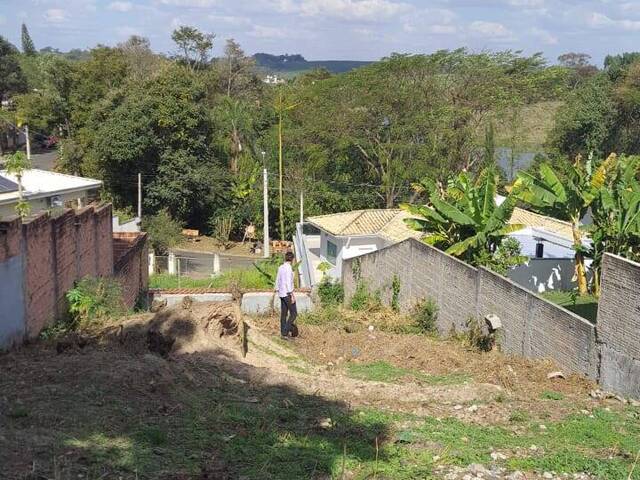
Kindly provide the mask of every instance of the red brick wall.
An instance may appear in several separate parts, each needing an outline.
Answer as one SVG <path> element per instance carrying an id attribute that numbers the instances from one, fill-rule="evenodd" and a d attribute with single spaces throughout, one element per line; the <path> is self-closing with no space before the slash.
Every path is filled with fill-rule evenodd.
<path id="1" fill-rule="evenodd" d="M 148 288 L 148 254 L 147 237 L 146 233 L 114 233 L 113 236 L 114 273 L 114 277 L 121 283 L 123 292 L 123 299 L 126 305 L 130 308 L 134 306 L 138 297 L 141 292 L 145 292 Z"/>
<path id="2" fill-rule="evenodd" d="M 21 220 L 17 217 L 13 217 L 2 221 L 0 221 L 0 262 L 3 262 L 19 254 L 20 253 L 21 237 Z"/>
<path id="3" fill-rule="evenodd" d="M 97 272 L 98 276 L 111 276 L 113 273 L 113 263 L 112 214 L 111 205 L 105 205 L 95 209 L 96 240 L 97 258 Z M 104 232 L 109 232 L 108 236 Z"/>
<path id="4" fill-rule="evenodd" d="M 29 220 L 23 224 L 23 241 L 26 245 L 25 254 L 25 286 L 24 295 L 26 307 L 26 328 L 28 337 L 34 337 L 38 335 L 42 328 L 55 318 L 56 314 L 55 290 L 56 280 L 54 264 L 54 245 L 53 226 L 48 214 L 44 214 Z"/>
<path id="5" fill-rule="evenodd" d="M 3 282 L 17 282 L 19 289 L 24 295 L 24 320 L 28 337 L 36 337 L 42 328 L 66 312 L 65 294 L 72 287 L 75 281 L 85 276 L 113 276 L 113 245 L 111 215 L 111 205 L 99 207 L 89 206 L 79 211 L 67 210 L 53 220 L 46 212 L 22 222 L 17 217 L 0 221 L 0 263 L 21 253 L 23 254 L 23 278 L 0 279 Z M 135 277 L 138 285 L 142 285 L 139 271 Z M 142 241 L 139 249 L 144 249 L 146 243 Z"/>
<path id="6" fill-rule="evenodd" d="M 86 276 L 96 276 L 97 272 L 98 255 L 96 241 L 96 232 L 94 208 L 90 206 L 78 211 L 76 215 L 76 250 L 78 271 L 77 278 L 82 278 Z"/>

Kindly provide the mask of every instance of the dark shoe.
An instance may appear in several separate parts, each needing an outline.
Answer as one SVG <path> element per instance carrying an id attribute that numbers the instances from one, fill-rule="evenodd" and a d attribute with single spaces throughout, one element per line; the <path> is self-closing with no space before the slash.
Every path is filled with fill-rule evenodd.
<path id="1" fill-rule="evenodd" d="M 296 324 L 293 324 L 290 331 L 291 337 L 294 338 L 298 337 L 299 333 L 299 332 L 298 328 Z"/>

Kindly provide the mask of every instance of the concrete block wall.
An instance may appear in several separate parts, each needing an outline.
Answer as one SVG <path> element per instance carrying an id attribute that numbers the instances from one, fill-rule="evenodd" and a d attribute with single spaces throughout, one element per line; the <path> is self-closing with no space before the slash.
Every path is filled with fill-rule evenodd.
<path id="1" fill-rule="evenodd" d="M 496 314 L 502 321 L 504 330 L 502 347 L 506 352 L 532 358 L 551 358 L 566 371 L 580 373 L 595 379 L 598 375 L 599 350 L 596 340 L 595 326 L 578 316 L 541 298 L 508 279 L 483 268 L 476 269 L 414 238 L 392 246 L 345 262 L 343 268 L 343 282 L 347 299 L 352 296 L 357 285 L 358 274 L 371 287 L 389 290 L 394 274 L 400 279 L 400 308 L 406 311 L 421 300 L 429 298 L 435 300 L 439 307 L 438 328 L 441 334 L 446 335 L 454 331 L 463 332 L 469 319 L 482 319 L 489 314 Z"/>
<path id="2" fill-rule="evenodd" d="M 598 311 L 598 339 L 601 345 L 600 382 L 604 388 L 640 398 L 640 263 L 632 262 L 618 256 L 605 254 L 602 267 L 601 294 Z"/>
<path id="3" fill-rule="evenodd" d="M 48 213 L 43 213 L 22 221 L 16 217 L 0 220 L 0 349 L 9 348 L 27 338 L 32 338 L 38 335 L 43 328 L 66 312 L 65 295 L 75 281 L 87 275 L 96 276 L 109 276 L 113 274 L 113 247 L 111 217 L 111 205 L 98 207 L 90 206 L 79 211 L 67 210 L 55 218 L 51 218 Z"/>

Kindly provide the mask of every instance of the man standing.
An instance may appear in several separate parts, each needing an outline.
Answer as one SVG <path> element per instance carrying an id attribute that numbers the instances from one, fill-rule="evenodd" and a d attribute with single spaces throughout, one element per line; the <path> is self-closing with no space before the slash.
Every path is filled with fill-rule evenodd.
<path id="1" fill-rule="evenodd" d="M 276 280 L 276 290 L 281 302 L 281 312 L 280 316 L 281 324 L 281 335 L 283 339 L 287 339 L 290 332 L 292 332 L 297 315 L 296 301 L 294 295 L 294 280 L 292 264 L 294 257 L 292 252 L 285 253 L 285 261 L 278 269 Z"/>

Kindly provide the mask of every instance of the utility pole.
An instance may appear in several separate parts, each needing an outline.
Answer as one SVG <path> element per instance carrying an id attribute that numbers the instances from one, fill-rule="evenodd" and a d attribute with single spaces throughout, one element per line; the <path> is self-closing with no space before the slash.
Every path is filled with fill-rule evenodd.
<path id="1" fill-rule="evenodd" d="M 28 125 L 25 125 L 24 130 L 24 131 L 26 138 L 26 148 L 27 160 L 31 161 L 31 147 L 30 142 L 29 129 Z"/>
<path id="2" fill-rule="evenodd" d="M 139 222 L 141 222 L 142 218 L 142 180 L 141 173 L 138 173 L 138 195 L 137 214 Z"/>
<path id="3" fill-rule="evenodd" d="M 283 100 L 282 91 L 279 92 L 279 107 L 278 111 L 279 119 L 278 127 L 279 147 L 279 212 L 280 234 L 280 239 L 283 240 L 285 235 L 284 230 L 283 191 L 283 137 L 282 133 L 283 111 Z"/>
<path id="4" fill-rule="evenodd" d="M 302 225 L 304 222 L 304 193 L 301 189 L 300 196 L 300 224 Z"/>
<path id="5" fill-rule="evenodd" d="M 264 258 L 269 258 L 270 256 L 269 222 L 268 197 L 268 175 L 266 165 L 263 169 L 263 219 L 264 223 L 263 238 L 263 254 Z M 262 152 L 264 159 L 265 152 Z"/>

